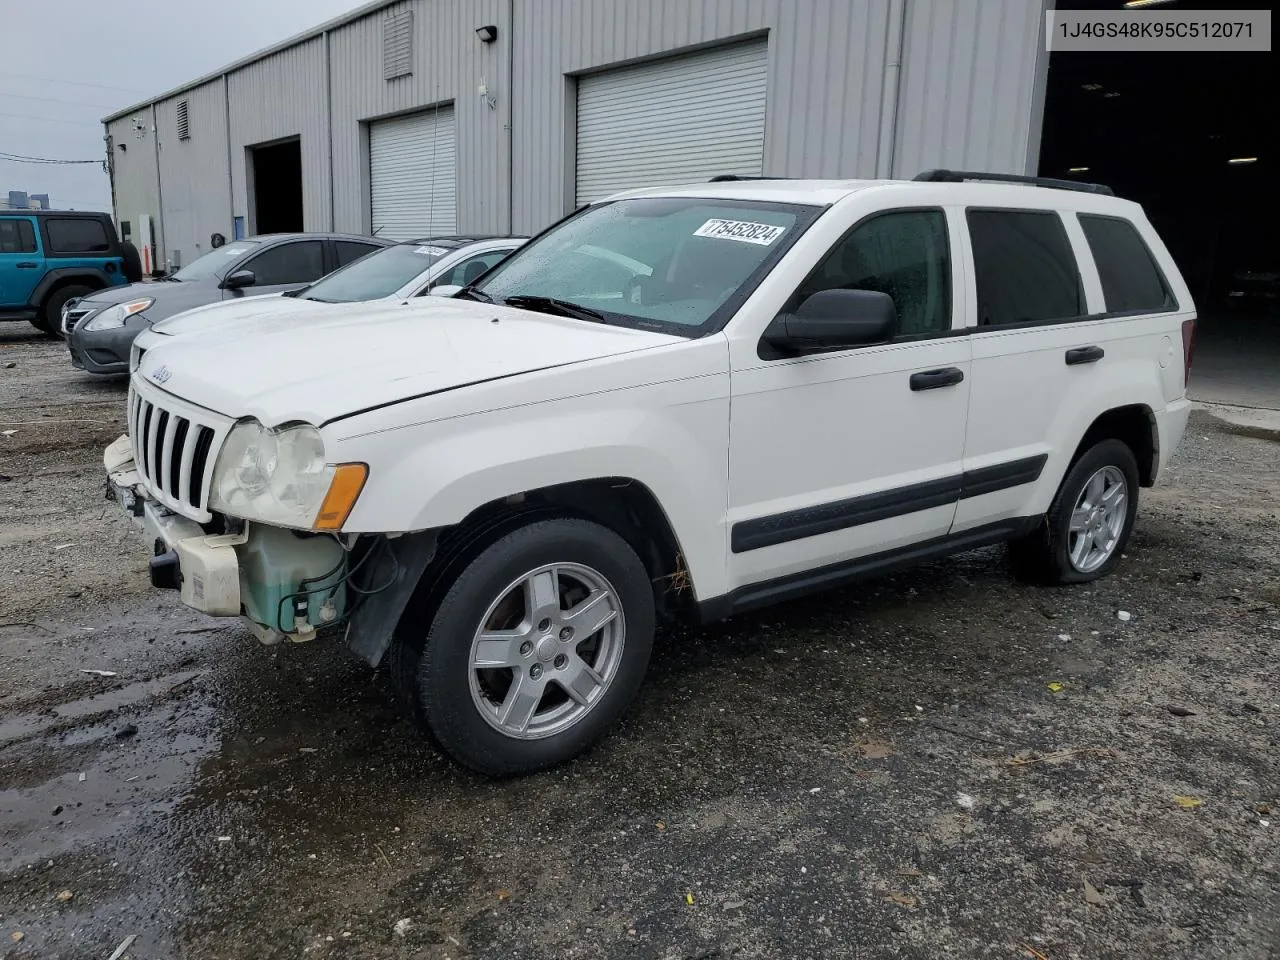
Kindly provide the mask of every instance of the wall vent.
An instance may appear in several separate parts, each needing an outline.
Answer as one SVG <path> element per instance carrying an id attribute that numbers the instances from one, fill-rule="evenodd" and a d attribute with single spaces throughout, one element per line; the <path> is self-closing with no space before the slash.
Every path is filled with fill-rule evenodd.
<path id="1" fill-rule="evenodd" d="M 390 13 L 383 19 L 383 39 L 384 79 L 388 81 L 412 74 L 413 10 L 407 10 L 396 13 Z"/>

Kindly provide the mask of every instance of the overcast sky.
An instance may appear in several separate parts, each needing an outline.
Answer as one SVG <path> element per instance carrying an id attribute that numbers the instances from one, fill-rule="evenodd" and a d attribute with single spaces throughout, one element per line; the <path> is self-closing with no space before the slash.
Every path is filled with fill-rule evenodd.
<path id="1" fill-rule="evenodd" d="M 4 54 L 0 59 L 0 152 L 49 158 L 101 160 L 104 156 L 102 117 L 167 90 L 361 5 L 364 0 L 219 0 L 213 3 L 189 0 L 16 0 L 4 4 L 0 22 Z M 100 165 L 58 166 L 0 161 L 0 196 L 13 189 L 50 194 L 53 207 L 110 210 L 110 184 Z"/>

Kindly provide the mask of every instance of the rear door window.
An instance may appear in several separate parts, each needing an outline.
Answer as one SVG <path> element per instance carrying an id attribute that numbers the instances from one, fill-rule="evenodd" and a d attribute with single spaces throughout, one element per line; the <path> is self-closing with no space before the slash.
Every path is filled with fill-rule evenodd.
<path id="1" fill-rule="evenodd" d="M 1071 320 L 1086 314 L 1085 300 L 1076 260 L 1062 221 L 1057 212 L 1002 209 L 969 209 L 966 214 L 972 243 L 978 304 L 978 323 L 983 326 Z"/>
<path id="2" fill-rule="evenodd" d="M 30 220 L 25 218 L 0 218 L 0 253 L 33 253 L 37 251 L 37 247 L 34 229 Z"/>
<path id="3" fill-rule="evenodd" d="M 321 240 L 310 240 L 284 243 L 264 251 L 244 264 L 242 268 L 253 271 L 255 275 L 255 285 L 261 286 L 282 285 L 314 281 L 324 274 Z"/>
<path id="4" fill-rule="evenodd" d="M 337 267 L 342 267 L 376 250 L 381 249 L 379 245 L 364 243 L 358 241 L 336 240 L 335 245 Z"/>
<path id="5" fill-rule="evenodd" d="M 50 253 L 57 254 L 99 254 L 109 252 L 111 245 L 105 225 L 101 220 L 84 218 L 47 218 L 45 222 L 46 235 L 49 241 Z"/>
<path id="6" fill-rule="evenodd" d="M 1080 214 L 1078 218 L 1085 235 L 1098 270 L 1105 299 L 1105 308 L 1108 313 L 1141 312 L 1159 312 L 1176 309 L 1176 301 L 1168 288 L 1152 254 L 1132 223 L 1122 218 Z"/>

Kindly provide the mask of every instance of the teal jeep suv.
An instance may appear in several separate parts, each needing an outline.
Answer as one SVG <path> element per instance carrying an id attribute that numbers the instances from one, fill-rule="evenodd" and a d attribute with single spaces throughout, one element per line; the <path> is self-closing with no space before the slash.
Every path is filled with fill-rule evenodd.
<path id="1" fill-rule="evenodd" d="M 120 243 L 109 214 L 93 212 L 31 210 L 0 210 L 0 320 L 26 320 L 45 333 L 61 336 L 61 310 L 70 301 L 105 288 L 140 281 L 142 272 L 138 252 L 129 242 Z"/>

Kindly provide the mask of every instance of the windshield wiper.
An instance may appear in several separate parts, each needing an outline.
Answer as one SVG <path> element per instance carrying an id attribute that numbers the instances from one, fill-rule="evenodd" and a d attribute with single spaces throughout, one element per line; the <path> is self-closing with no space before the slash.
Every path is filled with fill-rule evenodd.
<path id="1" fill-rule="evenodd" d="M 301 297 L 308 301 L 324 303 L 336 303 L 337 301 L 325 298 L 312 296 Z M 291 294 L 285 294 L 285 296 L 289 296 Z M 295 292 L 294 296 L 298 296 Z"/>
<path id="2" fill-rule="evenodd" d="M 486 303 L 494 303 L 495 301 L 492 296 L 471 286 L 466 286 L 454 293 L 452 297 L 459 298 L 464 298 Z"/>
<path id="3" fill-rule="evenodd" d="M 607 322 L 604 314 L 590 308 L 563 299 L 533 295 L 516 295 L 503 299 L 506 305 L 596 322 Z"/>

